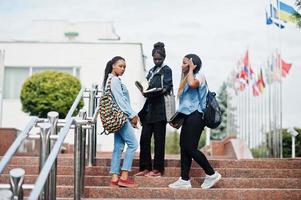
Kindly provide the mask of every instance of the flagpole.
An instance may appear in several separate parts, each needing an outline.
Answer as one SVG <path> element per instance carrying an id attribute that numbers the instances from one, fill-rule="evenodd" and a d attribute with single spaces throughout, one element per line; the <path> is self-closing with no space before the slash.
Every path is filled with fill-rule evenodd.
<path id="1" fill-rule="evenodd" d="M 269 143 L 269 157 L 273 156 L 272 155 L 272 104 L 271 100 L 272 90 L 272 85 L 269 85 L 269 91 L 268 100 L 269 104 L 268 102 L 269 108 L 269 135 L 268 139 Z"/>
<path id="2" fill-rule="evenodd" d="M 280 125 L 279 136 L 280 144 L 279 142 L 280 150 L 280 158 L 284 157 L 283 156 L 283 154 L 282 149 L 283 151 L 282 142 L 282 119 L 282 95 L 283 97 L 282 90 L 282 70 L 281 57 L 279 59 L 280 68 L 279 72 L 280 76 L 280 88 L 279 101 L 280 99 L 279 105 L 280 113 L 279 125 Z M 279 28 L 279 51 L 280 51 L 279 55 L 281 55 L 281 46 L 282 48 L 281 41 L 281 31 Z M 278 0 L 278 16 L 281 16 L 279 15 L 280 7 L 280 1 Z"/>

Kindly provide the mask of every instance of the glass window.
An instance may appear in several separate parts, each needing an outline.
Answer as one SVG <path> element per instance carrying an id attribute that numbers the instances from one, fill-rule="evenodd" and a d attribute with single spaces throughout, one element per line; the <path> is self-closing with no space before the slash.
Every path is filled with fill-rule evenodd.
<path id="1" fill-rule="evenodd" d="M 6 99 L 14 99 L 19 98 L 22 86 L 24 81 L 28 78 L 29 74 L 29 68 L 19 67 L 5 67 L 4 74 L 4 92 L 3 97 Z"/>

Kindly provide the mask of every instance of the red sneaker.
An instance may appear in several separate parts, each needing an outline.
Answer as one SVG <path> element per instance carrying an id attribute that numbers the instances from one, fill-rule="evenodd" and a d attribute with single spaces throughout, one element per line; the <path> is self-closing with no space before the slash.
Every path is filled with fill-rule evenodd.
<path id="1" fill-rule="evenodd" d="M 141 171 L 134 175 L 135 176 L 144 176 L 150 172 L 149 170 L 143 170 L 145 171 Z"/>
<path id="2" fill-rule="evenodd" d="M 119 179 L 118 184 L 119 186 L 124 187 L 131 188 L 138 187 L 138 184 L 135 183 L 134 180 L 132 180 L 128 178 L 129 179 L 123 180 L 124 179 Z"/>
<path id="3" fill-rule="evenodd" d="M 113 181 L 111 180 L 109 185 L 112 187 L 118 187 L 118 185 L 119 179 L 115 181 Z"/>
<path id="4" fill-rule="evenodd" d="M 162 173 L 161 172 L 157 170 L 154 170 L 150 172 L 145 175 L 147 177 L 161 177 L 162 175 Z"/>

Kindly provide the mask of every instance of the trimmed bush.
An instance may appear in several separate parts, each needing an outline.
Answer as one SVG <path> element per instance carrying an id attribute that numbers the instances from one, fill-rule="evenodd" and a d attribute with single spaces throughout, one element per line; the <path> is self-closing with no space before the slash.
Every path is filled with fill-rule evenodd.
<path id="1" fill-rule="evenodd" d="M 80 81 L 75 77 L 67 73 L 60 72 L 54 71 L 45 71 L 40 73 L 36 73 L 27 79 L 22 86 L 21 95 L 22 110 L 30 115 L 45 118 L 47 117 L 47 113 L 51 111 L 55 111 L 59 113 L 59 118 L 65 118 L 81 88 Z M 74 114 L 77 114 L 79 109 L 83 106 L 83 100 L 81 100 Z"/>

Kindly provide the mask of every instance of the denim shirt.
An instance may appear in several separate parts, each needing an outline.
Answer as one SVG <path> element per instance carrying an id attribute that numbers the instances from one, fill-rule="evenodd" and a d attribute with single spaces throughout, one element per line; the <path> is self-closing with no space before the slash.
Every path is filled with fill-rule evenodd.
<path id="1" fill-rule="evenodd" d="M 121 82 L 120 78 L 117 77 L 110 73 L 108 76 L 108 78 L 106 84 L 106 89 L 107 87 L 107 83 L 109 78 L 112 77 L 111 85 L 111 89 L 113 97 L 115 101 L 121 110 L 131 119 L 135 116 L 137 115 L 133 110 L 130 104 L 130 100 L 129 93 L 125 85 Z"/>
<path id="2" fill-rule="evenodd" d="M 188 84 L 189 83 L 186 83 L 182 92 L 180 96 L 179 97 L 179 105 L 178 112 L 188 115 L 192 113 L 197 110 L 201 113 L 203 113 L 205 109 L 206 105 L 207 86 L 207 85 L 204 80 L 203 83 L 197 88 L 190 88 Z M 195 77 L 201 82 L 201 75 L 196 73 Z"/>

